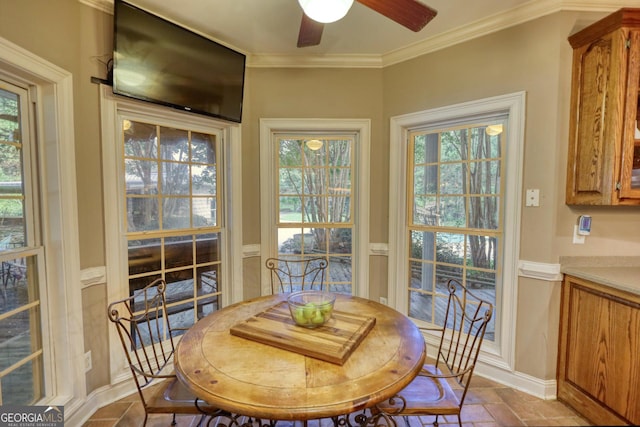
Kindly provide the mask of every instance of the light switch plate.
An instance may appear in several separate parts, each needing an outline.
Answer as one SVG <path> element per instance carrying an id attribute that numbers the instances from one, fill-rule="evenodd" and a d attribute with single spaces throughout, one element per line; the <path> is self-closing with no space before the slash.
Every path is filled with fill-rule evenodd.
<path id="1" fill-rule="evenodd" d="M 526 192 L 526 206 L 531 207 L 538 207 L 539 205 L 539 189 L 527 189 Z"/>

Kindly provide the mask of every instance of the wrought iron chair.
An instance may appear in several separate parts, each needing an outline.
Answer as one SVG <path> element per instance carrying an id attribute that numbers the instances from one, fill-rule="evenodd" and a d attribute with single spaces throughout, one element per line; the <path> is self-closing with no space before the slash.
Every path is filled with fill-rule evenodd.
<path id="1" fill-rule="evenodd" d="M 172 368 L 173 356 L 175 351 L 174 336 L 180 328 L 171 328 L 166 305 L 166 284 L 164 280 L 159 278 L 127 298 L 108 304 L 108 319 L 115 324 L 134 380 L 145 411 L 144 426 L 150 414 L 173 414 L 172 426 L 176 424 L 176 414 L 213 415 L 217 414 L 218 410 L 195 398 L 178 380 Z M 157 387 L 150 386 L 157 383 Z"/>
<path id="2" fill-rule="evenodd" d="M 268 258 L 265 263 L 270 272 L 270 276 L 272 293 L 292 292 L 302 290 L 323 290 L 326 269 L 328 265 L 326 259 L 322 258 L 290 259 Z"/>
<path id="3" fill-rule="evenodd" d="M 440 342 L 434 366 L 426 363 L 417 377 L 397 395 L 376 405 L 373 411 L 383 417 L 392 416 L 425 416 L 430 415 L 435 416 L 434 426 L 438 426 L 438 416 L 457 416 L 458 424 L 462 427 L 461 412 L 488 324 L 492 316 L 493 304 L 475 296 L 457 281 L 452 279 L 447 284 L 449 295 L 442 328 L 422 328 L 422 329 L 440 331 Z M 455 381 L 461 389 L 455 394 L 449 381 Z"/>

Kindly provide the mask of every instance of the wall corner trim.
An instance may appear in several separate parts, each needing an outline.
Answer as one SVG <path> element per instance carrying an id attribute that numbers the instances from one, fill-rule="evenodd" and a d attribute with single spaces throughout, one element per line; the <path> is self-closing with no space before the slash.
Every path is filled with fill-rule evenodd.
<path id="1" fill-rule="evenodd" d="M 518 274 L 520 277 L 524 277 L 547 281 L 562 281 L 563 276 L 560 270 L 561 268 L 560 264 L 553 264 L 522 260 L 519 260 L 518 267 Z"/>

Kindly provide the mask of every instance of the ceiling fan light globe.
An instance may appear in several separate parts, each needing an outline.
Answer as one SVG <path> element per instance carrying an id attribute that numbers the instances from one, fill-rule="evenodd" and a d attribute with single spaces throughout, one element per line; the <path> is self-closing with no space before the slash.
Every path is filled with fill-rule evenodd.
<path id="1" fill-rule="evenodd" d="M 347 13 L 353 4 L 353 0 L 298 0 L 298 1 L 304 12 L 308 17 L 318 22 L 325 23 L 331 23 L 343 18 Z"/>

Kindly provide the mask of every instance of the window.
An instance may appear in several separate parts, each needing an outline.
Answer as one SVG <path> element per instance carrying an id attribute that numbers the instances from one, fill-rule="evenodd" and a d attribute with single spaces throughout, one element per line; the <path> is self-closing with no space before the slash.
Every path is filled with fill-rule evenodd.
<path id="1" fill-rule="evenodd" d="M 261 119 L 261 190 L 262 266 L 268 257 L 307 258 L 320 257 L 328 260 L 328 269 L 325 281 L 326 288 L 332 291 L 363 296 L 368 296 L 369 165 L 369 120 L 281 119 Z M 262 294 L 271 293 L 267 271 L 263 267 Z"/>
<path id="2" fill-rule="evenodd" d="M 122 123 L 123 183 L 124 205 L 127 211 L 124 216 L 128 254 L 128 270 L 130 295 L 161 276 L 167 283 L 166 295 L 173 326 L 188 327 L 201 317 L 220 308 L 218 282 L 222 272 L 220 209 L 222 205 L 218 187 L 220 168 L 218 153 L 220 135 L 141 122 L 123 115 Z"/>
<path id="3" fill-rule="evenodd" d="M 408 312 L 411 317 L 431 323 L 442 324 L 448 295 L 446 285 L 449 279 L 457 279 L 477 296 L 496 305 L 496 285 L 501 283 L 500 269 L 502 257 L 498 256 L 503 241 L 503 201 L 504 175 L 502 168 L 507 117 L 503 115 L 450 127 L 446 126 L 410 132 L 407 172 L 409 213 L 407 238 L 411 243 L 409 258 Z M 493 319 L 487 327 L 485 339 L 494 340 L 495 325 Z"/>
<path id="4" fill-rule="evenodd" d="M 1 262 L 0 307 L 0 405 L 31 405 L 45 396 L 44 355 L 42 335 L 42 325 L 46 320 L 41 317 L 43 312 L 40 294 L 46 281 L 39 266 L 43 265 L 44 251 L 39 239 L 40 231 L 36 224 L 37 193 L 34 179 L 31 175 L 33 170 L 33 149 L 35 145 L 31 138 L 29 107 L 29 96 L 27 90 L 0 80 L 0 216 L 0 258 Z"/>
<path id="5" fill-rule="evenodd" d="M 330 291 L 352 294 L 352 238 L 353 234 L 352 181 L 354 165 L 351 160 L 355 145 L 355 135 L 277 135 L 276 137 L 278 146 L 276 163 L 278 180 L 277 223 L 278 244 L 277 257 L 291 259 L 322 258 L 326 260 L 328 265 L 324 288 Z"/>
<path id="6" fill-rule="evenodd" d="M 108 301 L 115 301 L 125 297 L 159 277 L 167 281 L 167 302 L 173 328 L 190 326 L 200 318 L 226 305 L 242 300 L 242 240 L 241 218 L 230 213 L 242 211 L 241 198 L 232 196 L 240 193 L 241 179 L 239 164 L 241 151 L 239 125 L 114 96 L 110 87 L 102 85 L 101 100 L 106 243 Z M 128 369 L 118 351 L 120 344 L 114 330 L 110 328 L 111 368 L 111 378 L 118 378 Z"/>
<path id="7" fill-rule="evenodd" d="M 25 405 L 39 404 L 74 405 L 84 397 L 84 368 L 75 362 L 83 357 L 83 336 L 76 326 L 81 314 L 80 282 L 75 181 L 75 167 L 72 107 L 72 81 L 71 74 L 0 38 L 0 183 L 0 217 L 1 263 L 0 304 L 0 405 L 16 404 Z M 1 70 L 10 70 L 7 76 Z"/>
<path id="8" fill-rule="evenodd" d="M 448 278 L 455 278 L 466 284 L 474 293 L 478 293 L 496 302 L 491 328 L 482 351 L 481 360 L 500 368 L 513 367 L 515 332 L 515 318 L 520 206 L 520 191 L 522 180 L 522 155 L 524 120 L 524 93 L 516 93 L 391 118 L 390 185 L 389 298 L 390 304 L 413 318 L 418 323 L 437 324 L 442 318 L 439 310 L 445 297 L 441 289 Z"/>
<path id="9" fill-rule="evenodd" d="M 2 136 L 4 155 L 13 150 L 21 151 L 21 170 L 6 171 L 11 163 L 7 157 L 0 161 L 0 169 L 8 182 L 21 180 L 21 190 L 12 189 L 4 200 L 14 205 L 22 203 L 24 228 L 18 228 L 18 234 L 25 233 L 23 243 L 12 249 L 0 250 L 0 261 L 24 260 L 26 275 L 21 283 L 15 282 L 20 291 L 21 316 L 28 316 L 29 327 L 11 331 L 21 337 L 7 339 L 7 319 L 19 313 L 11 310 L 1 314 L 0 351 L 10 352 L 14 349 L 29 355 L 20 362 L 7 362 L 6 353 L 0 354 L 0 359 L 12 366 L 2 371 L 2 405 L 19 398 L 22 401 L 35 399 L 38 405 L 62 405 L 73 408 L 85 400 L 85 367 L 77 360 L 82 360 L 84 352 L 82 329 L 77 326 L 82 313 L 79 260 L 77 202 L 75 167 L 75 145 L 73 129 L 73 79 L 70 73 L 0 37 L 0 86 L 4 91 L 4 103 L 0 128 L 12 130 L 13 136 Z M 25 389 L 18 391 L 12 386 L 5 388 L 7 381 L 17 379 Z M 18 95 L 19 111 L 11 110 L 14 95 Z M 25 344 L 29 335 L 29 348 L 10 347 L 13 344 Z M 13 227 L 22 220 L 14 217 L 11 221 L 4 221 L 3 226 L 13 221 Z M 14 284 L 7 281 L 7 291 Z M 19 128 L 19 139 L 13 132 Z M 19 209 L 11 211 L 17 215 Z M 0 294 L 0 305 L 4 297 Z"/>

